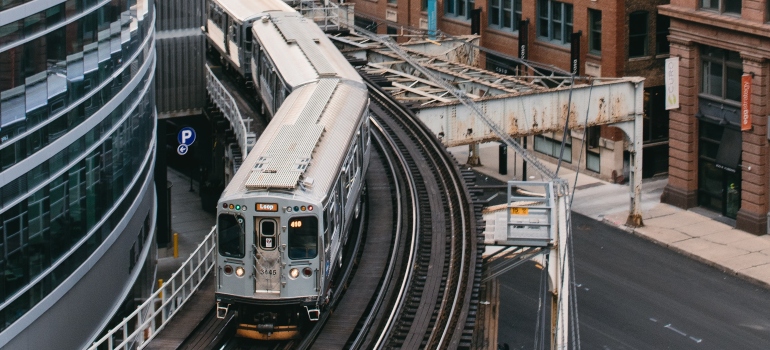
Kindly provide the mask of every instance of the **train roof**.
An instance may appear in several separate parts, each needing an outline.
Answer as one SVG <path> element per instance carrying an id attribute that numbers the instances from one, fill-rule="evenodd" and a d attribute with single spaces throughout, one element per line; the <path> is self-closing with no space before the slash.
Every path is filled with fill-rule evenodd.
<path id="1" fill-rule="evenodd" d="M 265 130 L 233 179 L 223 193 L 223 198 L 251 191 L 288 191 L 295 197 L 302 197 L 309 201 L 322 202 L 333 185 L 351 142 L 355 139 L 359 124 L 368 106 L 368 92 L 363 84 L 352 81 L 333 78 L 325 78 L 316 83 L 303 85 L 289 95 Z"/>
<path id="2" fill-rule="evenodd" d="M 216 0 L 220 7 L 230 14 L 231 17 L 242 23 L 255 16 L 266 12 L 283 11 L 294 12 L 293 8 L 281 0 Z"/>
<path id="3" fill-rule="evenodd" d="M 295 87 L 322 77 L 336 77 L 362 82 L 358 72 L 353 68 L 320 28 L 312 20 L 304 18 L 300 13 L 271 13 L 269 17 L 254 23 L 252 29 L 262 48 L 271 58 L 277 69 L 288 85 Z"/>

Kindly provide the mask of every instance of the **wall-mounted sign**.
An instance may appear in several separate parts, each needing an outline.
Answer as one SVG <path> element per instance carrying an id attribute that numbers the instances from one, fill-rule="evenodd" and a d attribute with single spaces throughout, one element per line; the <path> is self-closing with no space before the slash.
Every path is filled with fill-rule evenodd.
<path id="1" fill-rule="evenodd" d="M 743 74 L 741 81 L 741 113 L 740 117 L 741 123 L 741 130 L 744 131 L 752 129 L 751 105 L 752 81 L 752 76 L 748 74 Z"/>
<path id="2" fill-rule="evenodd" d="M 665 60 L 665 109 L 667 110 L 679 108 L 679 57 L 672 57 Z"/>

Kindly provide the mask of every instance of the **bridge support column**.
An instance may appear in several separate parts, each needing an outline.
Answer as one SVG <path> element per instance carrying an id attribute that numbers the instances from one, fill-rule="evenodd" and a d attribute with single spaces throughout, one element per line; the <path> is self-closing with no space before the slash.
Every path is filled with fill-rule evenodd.
<path id="1" fill-rule="evenodd" d="M 467 165 L 472 166 L 481 166 L 481 163 L 479 155 L 479 144 L 476 142 L 469 144 L 469 153 L 467 163 Z"/>

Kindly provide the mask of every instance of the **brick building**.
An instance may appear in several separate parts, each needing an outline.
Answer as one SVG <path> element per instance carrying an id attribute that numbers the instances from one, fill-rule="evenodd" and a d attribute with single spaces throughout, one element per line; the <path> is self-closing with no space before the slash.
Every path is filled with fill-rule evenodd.
<path id="1" fill-rule="evenodd" d="M 657 16 L 657 6 L 669 2 L 662 0 L 563 0 L 437 0 L 437 29 L 451 35 L 471 34 L 473 9 L 480 9 L 479 32 L 481 46 L 513 57 L 519 57 L 517 50 L 523 20 L 528 20 L 527 28 L 528 60 L 552 65 L 569 72 L 570 66 L 572 33 L 580 32 L 580 74 L 605 77 L 638 76 L 645 77 L 645 109 L 643 164 L 643 176 L 647 177 L 668 172 L 668 112 L 664 108 L 663 64 L 668 55 L 668 17 Z M 604 126 L 582 131 L 571 131 L 572 144 L 579 145 L 585 137 L 589 146 L 581 158 L 580 147 L 571 147 L 565 158 L 566 167 L 585 169 L 607 180 L 622 180 L 628 172 L 627 140 L 622 132 L 615 128 Z M 401 26 L 428 29 L 427 0 L 355 0 L 358 26 L 376 28 L 379 33 L 401 34 Z M 556 154 L 547 151 L 558 147 L 563 136 L 556 133 L 529 137 L 529 145 L 546 158 Z M 514 63 L 498 55 L 486 54 L 485 68 L 505 74 L 515 74 Z M 584 164 L 576 164 L 578 159 L 583 159 Z"/>
<path id="2" fill-rule="evenodd" d="M 770 73 L 770 0 L 672 0 L 670 4 L 659 7 L 659 13 L 671 17 L 670 35 L 671 57 L 679 57 L 679 87 L 680 107 L 670 111 L 670 156 L 669 181 L 662 197 L 662 201 L 684 208 L 703 207 L 734 220 L 736 228 L 755 234 L 766 234 L 768 209 L 768 147 L 767 116 L 770 111 L 767 102 Z M 746 115 L 751 117 L 742 129 L 742 102 L 746 102 Z"/>

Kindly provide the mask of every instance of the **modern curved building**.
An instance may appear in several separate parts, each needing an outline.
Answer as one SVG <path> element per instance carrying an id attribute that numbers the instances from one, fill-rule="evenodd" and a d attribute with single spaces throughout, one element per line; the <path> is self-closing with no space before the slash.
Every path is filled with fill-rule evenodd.
<path id="1" fill-rule="evenodd" d="M 156 251 L 154 246 L 156 201 L 153 171 L 155 159 L 156 121 L 154 83 L 155 62 L 154 23 L 154 0 L 1 0 L 0 5 L 0 348 L 19 349 L 78 349 L 90 344 L 121 310 L 133 310 L 133 301 L 145 299 L 152 288 Z"/>

